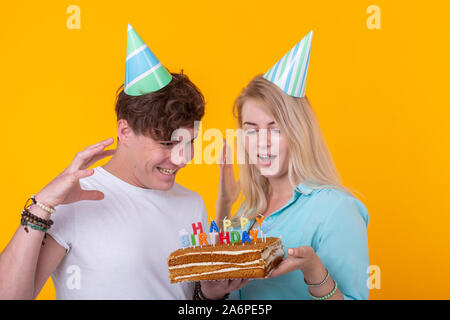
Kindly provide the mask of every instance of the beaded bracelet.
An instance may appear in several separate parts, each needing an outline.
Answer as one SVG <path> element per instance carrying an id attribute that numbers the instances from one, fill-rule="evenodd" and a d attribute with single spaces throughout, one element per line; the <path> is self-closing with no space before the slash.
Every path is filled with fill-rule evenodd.
<path id="1" fill-rule="evenodd" d="M 26 217 L 22 217 L 21 222 L 23 224 L 31 224 L 44 229 L 47 230 L 48 228 L 48 226 L 44 224 L 30 218 Z"/>
<path id="2" fill-rule="evenodd" d="M 22 220 L 21 223 L 23 225 L 26 227 L 31 227 L 32 229 L 46 233 L 48 229 L 42 226 Z M 26 228 L 25 230 L 28 232 Z"/>
<path id="3" fill-rule="evenodd" d="M 32 200 L 33 204 L 37 205 L 39 207 L 43 210 L 51 214 L 55 213 L 57 211 L 52 207 L 50 207 L 45 205 L 41 203 L 36 201 L 35 196 L 36 195 L 33 195 L 29 198 Z"/>
<path id="4" fill-rule="evenodd" d="M 31 213 L 28 209 L 24 208 L 22 212 L 22 218 L 26 220 L 35 224 L 41 224 L 47 228 L 48 229 L 50 228 L 53 223 L 52 219 L 46 220 L 35 215 Z"/>
<path id="5" fill-rule="evenodd" d="M 329 298 L 333 296 L 337 290 L 338 288 L 337 282 L 333 280 L 333 281 L 335 285 L 333 290 L 328 294 L 326 296 L 320 297 L 313 296 L 309 291 L 308 289 L 308 292 L 310 296 L 313 300 L 324 300 Z"/>
<path id="6" fill-rule="evenodd" d="M 201 289 L 201 285 L 200 282 L 196 282 L 195 285 L 194 289 L 193 300 L 213 300 L 206 297 L 204 295 Z M 217 300 L 224 300 L 228 298 L 229 297 L 229 293 L 226 293 L 223 298 Z"/>

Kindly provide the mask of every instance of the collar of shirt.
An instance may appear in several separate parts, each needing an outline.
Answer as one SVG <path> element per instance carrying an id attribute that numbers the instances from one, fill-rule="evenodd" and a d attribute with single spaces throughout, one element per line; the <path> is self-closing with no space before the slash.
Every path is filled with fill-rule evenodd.
<path id="1" fill-rule="evenodd" d="M 297 201 L 301 195 L 308 196 L 310 196 L 315 190 L 304 183 L 300 183 L 299 185 L 294 188 L 293 195 L 289 201 L 284 205 L 280 208 L 265 218 L 268 222 L 273 219 L 284 211 Z M 254 224 L 257 221 L 254 219 L 250 222 L 252 223 L 247 224 L 246 229 L 247 231 L 252 228 Z"/>

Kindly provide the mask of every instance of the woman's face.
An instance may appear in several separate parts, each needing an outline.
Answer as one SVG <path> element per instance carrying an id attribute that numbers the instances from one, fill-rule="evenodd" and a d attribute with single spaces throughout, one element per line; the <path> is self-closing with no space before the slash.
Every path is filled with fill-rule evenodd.
<path id="1" fill-rule="evenodd" d="M 288 147 L 287 140 L 273 116 L 265 112 L 262 106 L 262 102 L 256 99 L 248 99 L 244 104 L 242 108 L 242 125 L 245 149 L 249 157 L 250 164 L 253 164 L 260 170 L 261 174 L 269 178 L 278 178 L 287 174 L 288 168 Z"/>

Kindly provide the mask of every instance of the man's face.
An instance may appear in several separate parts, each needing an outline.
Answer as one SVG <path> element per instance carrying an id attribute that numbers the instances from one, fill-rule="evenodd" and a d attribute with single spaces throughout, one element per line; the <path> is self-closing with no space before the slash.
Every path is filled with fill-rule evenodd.
<path id="1" fill-rule="evenodd" d="M 143 188 L 149 188 L 159 190 L 167 190 L 171 189 L 175 181 L 175 177 L 179 170 L 185 167 L 187 162 L 191 160 L 193 156 L 193 148 L 194 128 L 182 128 L 185 133 L 183 137 L 175 137 L 170 141 L 157 141 L 150 137 L 140 135 L 130 134 L 127 139 L 127 144 L 128 158 L 132 165 L 133 177 L 134 183 Z"/>

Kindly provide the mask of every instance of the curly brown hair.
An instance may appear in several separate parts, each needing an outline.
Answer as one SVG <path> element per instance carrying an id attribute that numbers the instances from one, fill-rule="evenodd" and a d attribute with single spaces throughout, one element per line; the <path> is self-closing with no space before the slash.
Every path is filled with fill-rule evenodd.
<path id="1" fill-rule="evenodd" d="M 158 91 L 149 93 L 141 96 L 132 96 L 125 93 L 122 85 L 118 94 L 115 109 L 118 120 L 125 119 L 135 134 L 147 136 L 159 141 L 171 141 L 171 136 L 173 131 L 182 127 L 190 128 L 194 127 L 194 121 L 200 121 L 204 114 L 205 102 L 203 94 L 199 90 L 181 70 L 181 73 L 171 73 L 172 79 L 168 85 Z"/>

